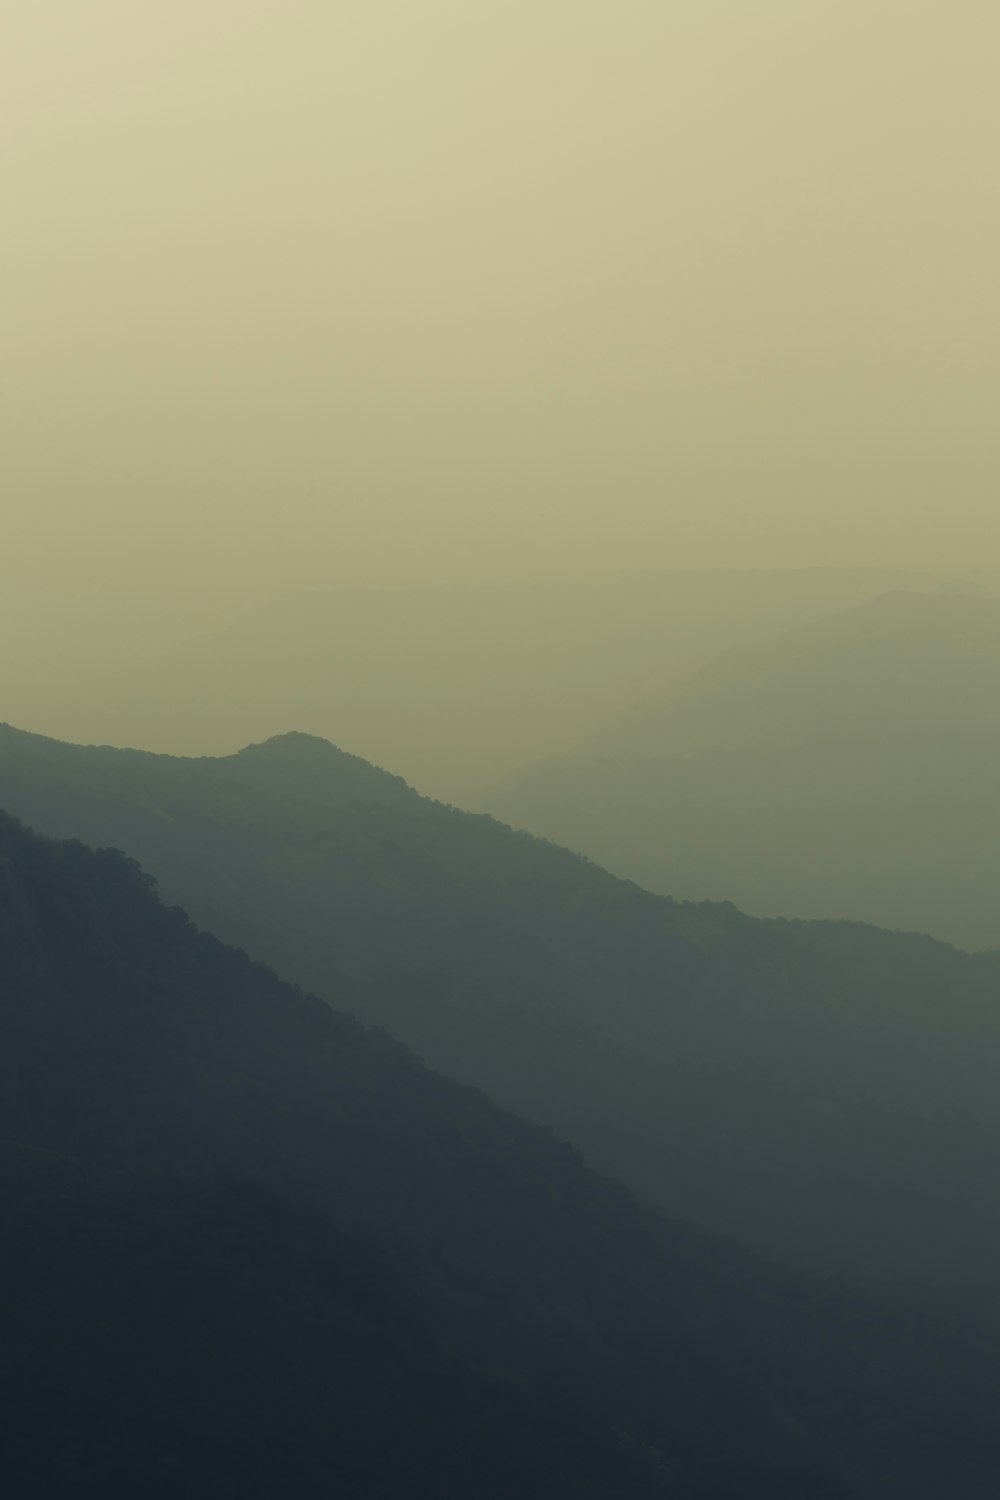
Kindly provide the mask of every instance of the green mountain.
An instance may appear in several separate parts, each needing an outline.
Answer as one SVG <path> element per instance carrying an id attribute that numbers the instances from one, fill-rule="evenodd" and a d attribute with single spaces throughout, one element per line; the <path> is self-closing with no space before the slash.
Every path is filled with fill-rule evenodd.
<path id="1" fill-rule="evenodd" d="M 294 734 L 228 758 L 194 760 L 65 745 L 6 728 L 0 735 L 0 802 L 47 833 L 125 848 L 158 878 L 166 901 L 182 903 L 197 921 L 315 991 L 390 1029 L 431 1063 L 576 1142 L 590 1160 L 668 1211 L 802 1266 L 857 1278 L 972 1286 L 995 1282 L 1000 1261 L 1000 1204 L 993 1189 L 1000 1161 L 1000 1109 L 995 1086 L 1000 1055 L 1000 956 L 969 955 L 932 941 L 844 923 L 765 922 L 730 908 L 679 904 L 647 893 L 556 847 L 420 797 L 398 780 L 318 740 Z"/>
<path id="2" fill-rule="evenodd" d="M 659 697 L 614 718 L 576 752 L 537 763 L 510 779 L 489 805 L 503 819 L 568 844 L 655 891 L 734 901 L 758 915 L 853 918 L 936 935 L 972 949 L 1000 945 L 1000 599 L 897 592 L 769 641 L 732 650 Z"/>
<path id="3" fill-rule="evenodd" d="M 46 842 L 0 817 L 0 1133 L 2 1361 L 7 1434 L 2 1459 L 11 1493 L 48 1495 L 82 1482 L 102 1494 L 345 1494 L 353 1496 L 663 1496 L 665 1500 L 938 1500 L 986 1500 L 995 1484 L 995 1413 L 1000 1355 L 941 1316 L 922 1316 L 767 1267 L 739 1249 L 666 1223 L 581 1165 L 572 1149 L 427 1069 L 396 1043 L 293 988 L 156 902 L 147 878 L 123 855 Z"/>

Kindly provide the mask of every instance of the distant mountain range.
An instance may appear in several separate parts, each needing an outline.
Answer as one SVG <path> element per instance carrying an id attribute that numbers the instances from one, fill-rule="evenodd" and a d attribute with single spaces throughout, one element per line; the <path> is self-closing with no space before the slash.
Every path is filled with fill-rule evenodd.
<path id="1" fill-rule="evenodd" d="M 729 651 L 665 694 L 611 720 L 575 752 L 540 762 L 511 778 L 488 803 L 497 816 L 572 847 L 655 891 L 705 899 L 729 898 L 757 915 L 858 918 L 889 927 L 929 932 L 970 948 L 1000 947 L 1000 599 L 902 592 L 890 594 L 760 643 Z"/>
<path id="2" fill-rule="evenodd" d="M 84 1484 L 109 1496 L 325 1494 L 404 1500 L 659 1496 L 677 1500 L 986 1500 L 995 1481 L 995 1412 L 1000 1366 L 993 1335 L 787 1274 L 641 1210 L 623 1189 L 586 1171 L 570 1148 L 425 1068 L 399 1045 L 287 985 L 158 904 L 142 871 L 119 853 L 48 843 L 0 816 L 0 1252 L 4 1475 L 10 1494 L 55 1495 Z"/>
<path id="3" fill-rule="evenodd" d="M 211 632 L 199 624 L 206 604 L 191 603 L 190 639 L 135 657 L 145 618 L 132 599 L 110 616 L 89 649 L 90 666 L 64 638 L 39 659 L 37 641 L 46 628 L 35 612 L 7 620 L 8 646 L 0 672 L 2 715 L 65 739 L 88 740 L 183 754 L 225 754 L 293 727 L 335 739 L 446 801 L 467 802 L 530 759 L 563 751 L 589 735 L 598 721 L 679 680 L 723 650 L 832 613 L 892 588 L 959 588 L 948 580 L 879 570 L 674 571 L 581 577 L 528 573 L 495 579 L 338 588 L 287 595 Z"/>
<path id="4" fill-rule="evenodd" d="M 867 1280 L 975 1286 L 997 1281 L 1000 1262 L 1000 1203 L 995 1192 L 1000 1156 L 1000 955 L 969 956 L 943 944 L 859 925 L 754 920 L 727 906 L 680 904 L 648 893 L 552 845 L 420 797 L 399 780 L 317 739 L 293 734 L 224 759 L 187 759 L 67 745 L 7 728 L 0 731 L 0 804 L 47 833 L 125 849 L 157 877 L 165 900 L 182 904 L 197 921 L 322 995 L 391 1030 L 429 1062 L 576 1142 L 595 1166 L 622 1177 L 649 1202 L 804 1267 Z"/>

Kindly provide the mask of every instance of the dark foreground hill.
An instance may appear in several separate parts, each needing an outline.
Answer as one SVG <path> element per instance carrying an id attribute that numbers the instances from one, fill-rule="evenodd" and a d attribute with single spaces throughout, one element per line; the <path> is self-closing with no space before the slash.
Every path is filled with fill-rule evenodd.
<path id="1" fill-rule="evenodd" d="M 159 878 L 166 900 L 182 902 L 200 922 L 321 994 L 338 995 L 365 1019 L 383 1024 L 439 1068 L 485 1089 L 502 1104 L 555 1128 L 583 1148 L 589 1160 L 676 1214 L 808 1267 L 877 1280 L 975 1285 L 997 1280 L 1000 1263 L 1000 1101 L 1000 957 L 971 956 L 930 940 L 846 924 L 763 922 L 726 907 L 690 906 L 655 897 L 553 846 L 421 798 L 398 780 L 313 738 L 292 735 L 226 759 L 190 760 L 60 744 L 7 729 L 0 732 L 0 801 L 47 832 L 125 848 Z"/>
<path id="2" fill-rule="evenodd" d="M 0 823 L 0 1136 L 13 1144 L 0 1151 L 3 1357 L 8 1489 L 51 1496 L 69 1476 L 102 1494 L 342 1493 L 354 1496 L 600 1496 L 661 1495 L 667 1500 L 984 1500 L 995 1492 L 995 1415 L 1000 1359 L 944 1324 L 766 1267 L 742 1251 L 659 1220 L 617 1186 L 586 1171 L 568 1147 L 423 1067 L 400 1046 L 295 990 L 158 904 L 138 868 L 118 854 L 44 842 L 5 818 Z"/>
<path id="3" fill-rule="evenodd" d="M 616 717 L 579 749 L 536 764 L 513 777 L 489 805 L 504 820 L 567 845 L 653 890 L 702 898 L 729 899 L 759 915 L 846 917 L 933 934 L 973 949 L 1000 945 L 1000 599 L 895 592 L 767 642 L 732 650 L 655 699 Z"/>
<path id="4" fill-rule="evenodd" d="M 654 1495 L 664 1491 L 653 1463 L 637 1463 L 606 1429 L 592 1430 L 556 1406 L 445 1352 L 423 1307 L 370 1245 L 336 1234 L 324 1220 L 247 1183 L 124 1175 L 76 1158 L 4 1142 L 0 1144 L 0 1249 L 5 1274 L 0 1299 L 0 1388 L 5 1434 L 1 1469 L 5 1492 L 21 1499 L 86 1493 L 107 1496 L 240 1496 L 465 1497 Z"/>

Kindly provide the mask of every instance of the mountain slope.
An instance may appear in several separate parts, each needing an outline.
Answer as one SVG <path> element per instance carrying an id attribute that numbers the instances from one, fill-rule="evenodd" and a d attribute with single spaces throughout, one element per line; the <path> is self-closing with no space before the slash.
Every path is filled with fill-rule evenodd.
<path id="1" fill-rule="evenodd" d="M 3 1471 L 6 1492 L 20 1496 L 76 1493 L 81 1480 L 104 1495 L 295 1496 L 505 1496 L 523 1492 L 537 1498 L 656 1493 L 662 1486 L 603 1438 L 587 1453 L 586 1435 L 511 1384 L 475 1371 L 442 1348 L 425 1311 L 367 1244 L 336 1235 L 322 1220 L 247 1184 L 122 1175 L 85 1161 L 0 1142 L 0 1245 L 5 1277 L 0 1299 L 0 1392 L 5 1420 Z M 599 1478 L 601 1459 L 614 1476 L 613 1488 Z"/>
<path id="2" fill-rule="evenodd" d="M 46 843 L 0 818 L 0 1023 L 3 1031 L 0 1133 L 33 1146 L 0 1151 L 0 1174 L 8 1210 L 0 1230 L 8 1271 L 0 1297 L 7 1360 L 4 1377 L 56 1406 L 34 1414 L 37 1435 L 63 1419 L 78 1436 L 89 1411 L 106 1423 L 101 1384 L 141 1425 L 125 1432 L 116 1460 L 127 1478 L 143 1461 L 135 1446 L 149 1427 L 160 1444 L 164 1425 L 127 1380 L 143 1352 L 153 1349 L 152 1394 L 189 1360 L 210 1359 L 217 1374 L 245 1361 L 230 1404 L 221 1406 L 212 1368 L 198 1369 L 177 1407 L 183 1438 L 170 1459 L 183 1472 L 200 1427 L 220 1417 L 238 1443 L 256 1420 L 239 1472 L 290 1454 L 311 1482 L 326 1441 L 313 1431 L 322 1404 L 354 1413 L 374 1402 L 377 1436 L 419 1466 L 407 1480 L 390 1457 L 383 1495 L 460 1492 L 543 1496 L 660 1494 L 678 1500 L 781 1496 L 985 1500 L 994 1481 L 993 1411 L 1000 1380 L 998 1355 L 941 1323 L 765 1267 L 741 1251 L 658 1220 L 616 1186 L 585 1171 L 568 1148 L 424 1068 L 395 1044 L 306 997 L 157 904 L 139 871 L 120 855 Z M 335 1462 L 369 1495 L 377 1473 L 363 1430 L 330 1442 Z M 426 1316 L 393 1277 L 400 1271 L 417 1290 L 439 1332 L 462 1358 L 507 1371 L 507 1386 L 442 1355 Z M 384 1244 L 395 1272 L 302 1216 L 305 1210 Z M 474 1472 L 504 1440 L 510 1450 L 497 1471 Z M 441 1457 L 440 1433 L 455 1418 L 458 1451 Z M 252 1180 L 254 1188 L 207 1183 L 220 1172 Z M 295 1399 L 310 1375 L 322 1383 L 298 1410 Z M 285 1192 L 301 1206 L 288 1210 L 260 1193 Z M 41 1328 L 70 1365 L 48 1358 Z M 292 1391 L 272 1390 L 291 1369 Z"/>
<path id="3" fill-rule="evenodd" d="M 734 900 L 759 915 L 850 917 L 935 934 L 974 949 L 1000 944 L 1000 600 L 898 592 L 762 644 L 730 652 L 668 693 L 619 716 L 576 752 L 534 765 L 513 778 L 489 804 L 499 817 L 579 849 L 653 890 Z"/>
<path id="4" fill-rule="evenodd" d="M 288 595 L 230 624 L 103 675 L 71 662 L 76 683 L 67 683 L 60 663 L 56 690 L 52 663 L 17 662 L 38 631 L 34 620 L 14 631 L 0 674 L 3 714 L 65 738 L 93 739 L 185 754 L 226 753 L 294 726 L 350 744 L 374 762 L 389 764 L 425 789 L 451 800 L 467 799 L 526 761 L 576 743 L 597 720 L 681 677 L 728 646 L 824 615 L 892 587 L 948 587 L 930 577 L 875 571 L 722 572 L 671 571 L 585 577 L 530 572 L 463 583 L 444 581 L 340 588 Z M 139 628 L 142 612 L 134 609 L 114 624 L 119 637 Z M 93 655 L 105 662 L 110 652 L 101 645 Z"/>
<path id="5" fill-rule="evenodd" d="M 865 1279 L 976 1285 L 995 1280 L 1000 1259 L 1000 1206 L 992 1189 L 1000 1161 L 1000 1114 L 995 1085 L 1000 1059 L 1000 958 L 968 955 L 930 941 L 845 924 L 761 923 L 725 907 L 684 906 L 648 894 L 557 848 L 419 797 L 400 782 L 318 740 L 293 735 L 221 760 L 190 760 L 70 746 L 7 730 L 0 732 L 0 801 L 48 832 L 126 848 L 159 878 L 166 900 L 182 902 L 195 918 L 315 990 L 388 1027 L 431 1062 L 574 1140 L 597 1167 L 614 1173 L 666 1210 L 803 1265 Z"/>

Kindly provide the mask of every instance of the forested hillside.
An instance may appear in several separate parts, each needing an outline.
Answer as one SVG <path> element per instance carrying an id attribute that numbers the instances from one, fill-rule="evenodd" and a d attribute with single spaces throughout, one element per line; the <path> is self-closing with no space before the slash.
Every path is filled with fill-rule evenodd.
<path id="1" fill-rule="evenodd" d="M 998 1356 L 943 1323 L 764 1266 L 743 1251 L 658 1219 L 617 1186 L 584 1170 L 570 1148 L 426 1069 L 397 1044 L 306 996 L 157 904 L 140 870 L 120 855 L 43 842 L 7 818 L 0 821 L 1 1129 L 4 1214 L 5 1283 L 0 1298 L 6 1346 L 25 1351 L 11 1399 L 19 1427 L 4 1459 L 41 1491 L 78 1459 L 119 1490 L 162 1455 L 150 1492 L 166 1494 L 199 1461 L 222 1473 L 227 1494 L 246 1476 L 254 1494 L 287 1463 L 286 1482 L 311 1495 L 328 1460 L 350 1494 L 429 1494 L 658 1495 L 678 1500 L 832 1497 L 985 1500 L 992 1492 Z M 339 1238 L 345 1231 L 384 1246 L 386 1266 L 371 1245 Z"/>
<path id="2" fill-rule="evenodd" d="M 659 1463 L 638 1461 L 600 1424 L 589 1425 L 508 1379 L 477 1370 L 443 1347 L 429 1315 L 372 1244 L 338 1235 L 325 1220 L 247 1182 L 124 1174 L 79 1158 L 0 1141 L 0 1243 L 5 1275 L 0 1297 L 0 1391 L 6 1423 L 2 1470 L 6 1493 L 20 1497 L 77 1493 L 81 1483 L 110 1496 L 313 1496 L 447 1497 L 527 1495 L 539 1499 L 665 1494 Z"/>
<path id="3" fill-rule="evenodd" d="M 995 1280 L 1000 1259 L 1000 1206 L 993 1188 L 1000 1163 L 1000 1116 L 995 1085 L 1000 1049 L 1000 958 L 964 954 L 937 942 L 844 923 L 764 922 L 727 907 L 686 905 L 651 895 L 553 846 L 419 797 L 397 779 L 308 736 L 289 736 L 225 759 L 190 760 L 60 744 L 7 729 L 0 736 L 0 801 L 47 832 L 124 848 L 157 877 L 167 902 L 180 902 L 199 921 L 307 986 L 388 1027 L 432 1063 L 573 1140 L 593 1165 L 621 1176 L 648 1201 L 800 1265 L 874 1281 L 977 1285 Z"/>

